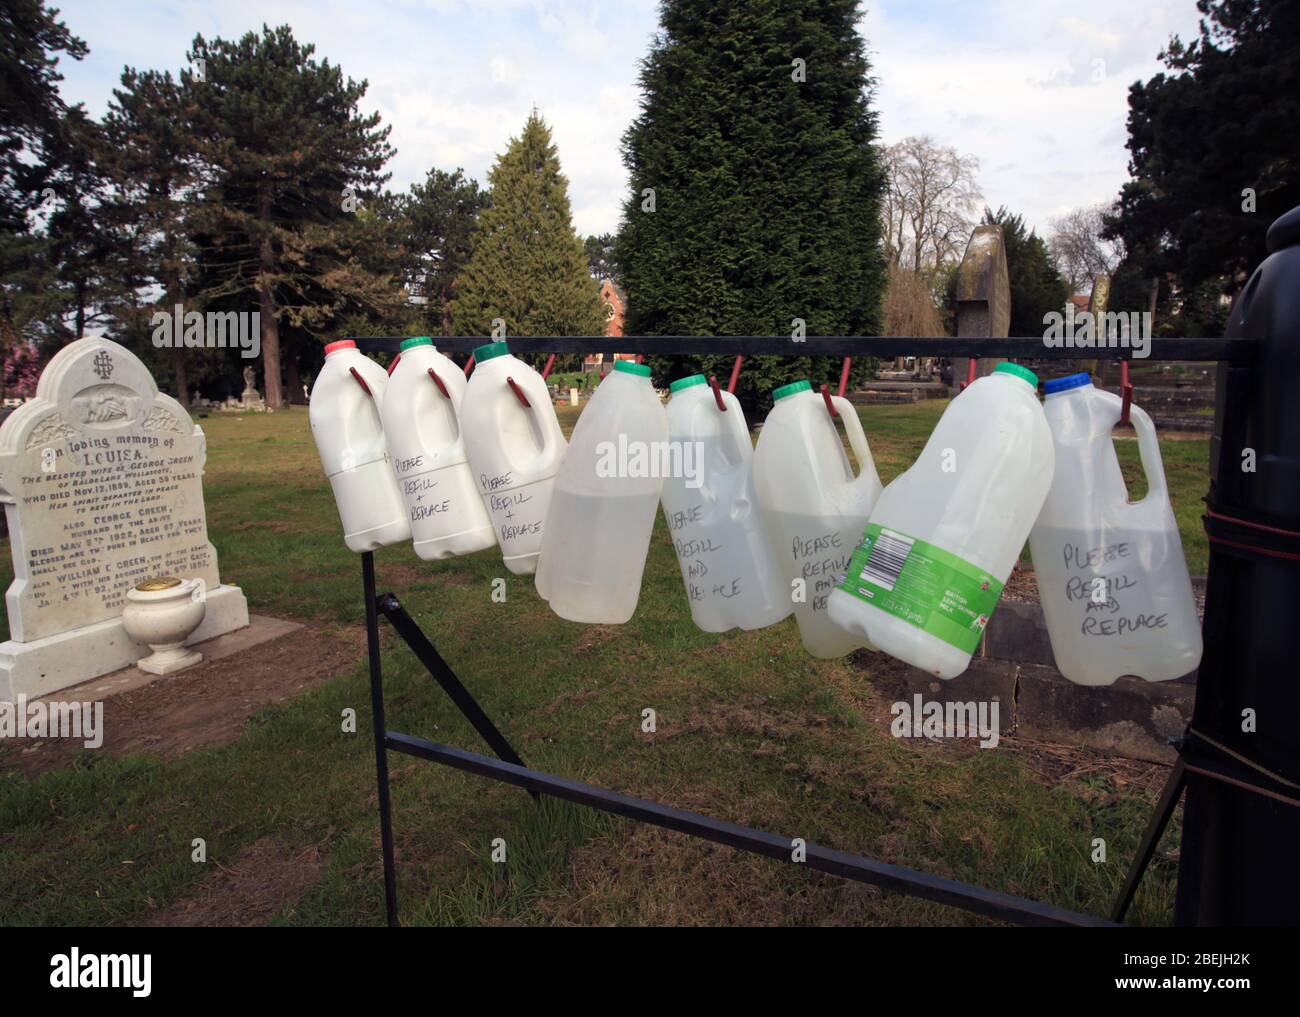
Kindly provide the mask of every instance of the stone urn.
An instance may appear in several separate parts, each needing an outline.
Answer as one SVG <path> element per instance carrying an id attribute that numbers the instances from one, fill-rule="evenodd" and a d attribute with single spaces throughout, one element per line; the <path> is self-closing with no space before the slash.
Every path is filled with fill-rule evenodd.
<path id="1" fill-rule="evenodd" d="M 143 671 L 157 675 L 167 675 L 196 664 L 203 659 L 200 652 L 187 649 L 183 643 L 202 622 L 206 609 L 203 586 L 200 580 L 183 580 L 172 577 L 161 577 L 144 581 L 128 592 L 122 619 L 126 634 L 135 641 L 149 645 L 153 653 L 137 662 L 137 666 Z"/>

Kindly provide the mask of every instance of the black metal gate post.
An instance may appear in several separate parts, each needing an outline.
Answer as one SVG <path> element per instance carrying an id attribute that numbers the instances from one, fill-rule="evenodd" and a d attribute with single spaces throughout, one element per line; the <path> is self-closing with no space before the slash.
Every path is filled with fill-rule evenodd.
<path id="1" fill-rule="evenodd" d="M 1300 398 L 1300 211 L 1298 207 L 1276 221 L 1267 234 L 1270 257 L 1254 272 L 1232 311 L 1227 336 L 1253 335 L 1258 342 L 1253 372 L 1236 361 L 1220 365 L 1206 526 L 1211 541 L 1204 622 L 1205 650 L 1199 673 L 1189 749 L 1207 762 L 1189 768 L 1176 905 L 1178 925 L 1294 925 L 1300 918 L 1300 883 L 1294 864 L 1300 837 L 1300 642 Z"/>
<path id="2" fill-rule="evenodd" d="M 362 555 L 362 566 L 373 729 L 375 746 L 377 790 L 384 874 L 386 917 L 389 926 L 397 926 L 397 899 L 391 816 L 390 790 L 385 741 L 386 729 L 378 624 L 373 553 L 365 551 Z"/>

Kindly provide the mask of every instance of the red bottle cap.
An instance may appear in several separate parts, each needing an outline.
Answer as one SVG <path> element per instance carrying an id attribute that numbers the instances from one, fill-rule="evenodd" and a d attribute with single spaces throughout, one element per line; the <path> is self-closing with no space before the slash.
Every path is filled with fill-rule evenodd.
<path id="1" fill-rule="evenodd" d="M 351 340 L 342 340 L 328 343 L 324 349 L 326 355 L 338 350 L 347 349 L 356 349 L 356 343 Z"/>

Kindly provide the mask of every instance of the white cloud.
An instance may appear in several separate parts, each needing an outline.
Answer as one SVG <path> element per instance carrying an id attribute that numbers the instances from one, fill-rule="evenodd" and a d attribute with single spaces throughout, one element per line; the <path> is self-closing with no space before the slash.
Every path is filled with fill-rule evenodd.
<path id="1" fill-rule="evenodd" d="M 92 50 L 84 64 L 66 66 L 65 96 L 101 115 L 123 66 L 179 68 L 194 34 L 233 38 L 264 24 L 290 23 L 300 41 L 316 43 L 318 55 L 371 84 L 365 102 L 391 126 L 393 188 L 420 180 L 429 168 L 463 168 L 480 181 L 535 104 L 551 125 L 572 198 L 575 226 L 582 233 L 615 229 L 628 186 L 620 155 L 620 138 L 637 111 L 636 76 L 658 18 L 655 0 L 549 3 L 538 0 L 226 0 L 220 4 L 173 0 L 121 0 L 111 5 L 82 0 L 60 0 L 61 16 Z M 872 54 L 884 141 L 925 133 L 981 160 L 980 180 L 989 205 L 1005 204 L 1045 231 L 1048 218 L 1072 207 L 1113 198 L 1126 176 L 1125 124 L 1128 83 L 1157 71 L 1156 55 L 1174 32 L 1195 32 L 1195 0 L 1093 0 L 1086 9 L 1066 2 L 871 0 L 862 28 Z M 1092 81 L 1096 60 L 1104 61 L 1104 76 Z"/>

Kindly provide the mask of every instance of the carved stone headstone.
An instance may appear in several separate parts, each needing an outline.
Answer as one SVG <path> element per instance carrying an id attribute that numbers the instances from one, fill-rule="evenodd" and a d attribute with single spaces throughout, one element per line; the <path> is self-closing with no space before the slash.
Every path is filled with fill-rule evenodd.
<path id="1" fill-rule="evenodd" d="M 1009 335 L 1010 313 L 1009 278 L 1006 260 L 1004 237 L 1000 226 L 989 224 L 975 228 L 958 271 L 956 283 L 957 331 L 958 338 L 1005 338 Z M 969 361 L 963 357 L 953 362 L 953 395 L 957 394 L 968 375 Z M 997 361 L 994 357 L 979 360 L 976 377 L 991 373 Z"/>
<path id="2" fill-rule="evenodd" d="M 208 605 L 205 621 L 188 642 L 197 642 L 248 624 L 247 604 L 239 588 L 220 584 L 215 550 L 208 541 L 202 481 L 206 450 L 204 434 L 175 399 L 160 393 L 149 371 L 128 349 L 107 339 L 93 338 L 71 342 L 52 359 L 38 382 L 37 394 L 0 425 L 0 499 L 5 505 L 16 577 L 5 596 L 11 639 L 0 645 L 0 700 L 38 696 L 129 665 L 148 651 L 128 638 L 120 623 L 127 591 L 141 581 L 164 575 L 202 580 Z"/>

